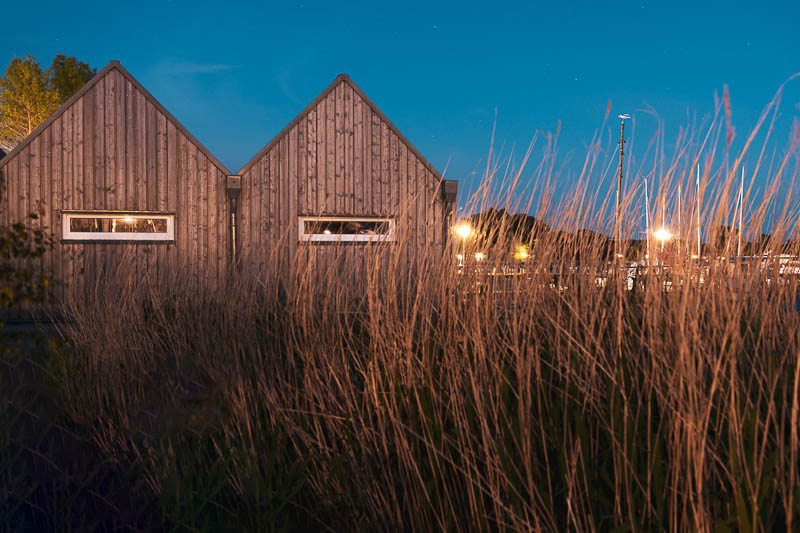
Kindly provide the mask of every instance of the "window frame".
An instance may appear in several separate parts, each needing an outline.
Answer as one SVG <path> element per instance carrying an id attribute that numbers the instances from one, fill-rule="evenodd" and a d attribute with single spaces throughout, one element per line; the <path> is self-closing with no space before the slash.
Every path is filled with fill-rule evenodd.
<path id="1" fill-rule="evenodd" d="M 327 216 L 301 215 L 298 218 L 299 242 L 346 242 L 364 243 L 377 242 L 396 242 L 396 221 L 394 217 L 355 216 L 335 215 Z M 305 234 L 305 222 L 333 222 L 384 222 L 388 223 L 388 232 L 381 234 L 321 234 L 317 233 Z"/>
<path id="2" fill-rule="evenodd" d="M 62 210 L 62 242 L 73 242 L 77 243 L 94 242 L 104 242 L 175 243 L 175 212 L 147 211 L 135 211 L 131 210 L 119 211 L 95 210 Z M 165 233 L 112 232 L 79 232 L 70 230 L 70 220 L 74 218 L 102 218 L 109 219 L 122 217 L 138 219 L 159 218 L 166 219 L 167 225 Z"/>

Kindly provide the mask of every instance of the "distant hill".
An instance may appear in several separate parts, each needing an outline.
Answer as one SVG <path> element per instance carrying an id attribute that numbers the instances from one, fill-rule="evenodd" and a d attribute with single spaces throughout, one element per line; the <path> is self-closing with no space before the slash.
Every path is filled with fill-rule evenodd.
<path id="1" fill-rule="evenodd" d="M 546 223 L 533 216 L 523 213 L 509 213 L 504 209 L 491 208 L 483 212 L 472 215 L 466 219 L 476 230 L 478 245 L 488 247 L 497 245 L 503 242 L 511 249 L 520 245 L 534 246 L 537 241 L 542 240 L 558 243 L 561 252 L 580 260 L 580 250 L 594 249 L 600 256 L 609 260 L 613 258 L 615 241 L 606 235 L 583 227 L 573 232 L 551 229 Z M 646 255 L 647 244 L 645 240 L 635 239 L 626 241 L 625 246 L 627 259 L 635 260 Z"/>
<path id="2" fill-rule="evenodd" d="M 704 243 L 704 253 L 721 254 L 726 251 L 731 255 L 737 253 L 739 232 L 738 228 L 724 225 L 719 225 L 712 233 L 713 239 L 709 242 Z M 742 255 L 761 255 L 768 249 L 772 239 L 771 234 L 762 234 L 749 241 L 743 239 L 742 246 Z M 746 233 L 743 237 L 752 237 Z"/>
<path id="3" fill-rule="evenodd" d="M 580 251 L 594 250 L 599 256 L 612 261 L 615 248 L 614 240 L 607 235 L 585 228 L 574 231 L 553 230 L 545 222 L 525 213 L 510 213 L 503 209 L 490 208 L 483 212 L 475 214 L 465 219 L 476 230 L 475 245 L 487 248 L 499 245 L 513 251 L 522 244 L 533 249 L 537 241 L 554 242 L 559 253 L 580 262 Z M 712 239 L 702 244 L 702 255 L 735 255 L 738 247 L 738 228 L 718 225 L 712 233 Z M 742 243 L 742 255 L 760 255 L 766 252 L 770 247 L 772 236 L 768 234 L 762 234 Z M 646 239 L 630 239 L 625 241 L 625 248 L 626 261 L 643 259 L 648 252 Z M 800 239 L 789 239 L 777 248 L 786 253 L 796 253 L 800 248 Z M 689 242 L 684 241 L 674 241 L 673 245 L 684 247 L 692 246 L 693 253 L 697 241 Z M 657 241 L 651 240 L 651 246 L 658 246 Z M 653 248 L 652 253 L 659 251 Z M 548 248 L 553 252 L 555 248 Z"/>
<path id="4" fill-rule="evenodd" d="M 530 215 L 522 213 L 509 214 L 505 209 L 497 209 L 491 208 L 486 211 L 472 215 L 467 220 L 477 231 L 479 240 L 491 245 L 497 244 L 500 240 L 509 241 L 514 241 L 514 244 L 526 244 L 531 245 L 539 238 L 552 232 L 549 226 L 544 222 Z"/>

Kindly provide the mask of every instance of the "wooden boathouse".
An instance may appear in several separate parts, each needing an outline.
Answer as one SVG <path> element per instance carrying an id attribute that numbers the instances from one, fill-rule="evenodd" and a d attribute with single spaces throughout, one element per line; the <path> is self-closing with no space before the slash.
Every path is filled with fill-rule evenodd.
<path id="1" fill-rule="evenodd" d="M 275 244 L 289 230 L 285 254 L 291 258 L 300 243 L 387 241 L 402 239 L 411 251 L 430 245 L 442 250 L 455 206 L 457 181 L 445 180 L 348 76 L 342 73 L 291 122 L 237 173 L 242 179 L 240 218 L 241 249 L 244 256 L 254 257 Z M 314 255 L 335 253 L 328 246 L 309 247 Z"/>
<path id="2" fill-rule="evenodd" d="M 0 225 L 26 220 L 28 213 L 42 212 L 42 223 L 51 231 L 56 245 L 43 259 L 43 268 L 55 278 L 55 299 L 68 289 L 88 295 L 93 282 L 118 265 L 133 265 L 156 276 L 180 270 L 211 281 L 227 274 L 236 257 L 261 257 L 280 244 L 289 257 L 302 242 L 313 248 L 333 250 L 324 244 L 406 240 L 414 247 L 433 246 L 443 250 L 458 183 L 444 179 L 346 75 L 341 75 L 236 174 L 232 174 L 118 62 L 112 61 L 0 162 Z"/>
<path id="3" fill-rule="evenodd" d="M 226 180 L 230 172 L 137 81 L 117 62 L 111 62 L 0 162 L 0 178 L 3 187 L 0 202 L 0 225 L 26 219 L 29 212 L 42 211 L 42 223 L 52 231 L 56 245 L 43 259 L 43 268 L 53 275 L 56 300 L 64 289 L 90 292 L 90 285 L 106 271 L 123 263 L 157 272 L 185 267 L 202 276 L 218 277 L 229 267 Z"/>

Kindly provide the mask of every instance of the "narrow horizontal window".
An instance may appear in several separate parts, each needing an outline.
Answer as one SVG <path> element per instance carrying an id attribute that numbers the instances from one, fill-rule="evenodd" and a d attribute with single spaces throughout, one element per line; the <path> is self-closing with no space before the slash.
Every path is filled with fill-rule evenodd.
<path id="1" fill-rule="evenodd" d="M 165 241 L 170 242 L 174 241 L 174 215 L 165 213 L 119 212 L 109 212 L 78 211 L 74 212 L 62 212 L 62 240 L 77 241 Z"/>
<path id="2" fill-rule="evenodd" d="M 395 219 L 387 218 L 355 217 L 305 217 L 299 217 L 299 235 L 301 241 L 333 241 L 378 242 L 395 241 Z"/>

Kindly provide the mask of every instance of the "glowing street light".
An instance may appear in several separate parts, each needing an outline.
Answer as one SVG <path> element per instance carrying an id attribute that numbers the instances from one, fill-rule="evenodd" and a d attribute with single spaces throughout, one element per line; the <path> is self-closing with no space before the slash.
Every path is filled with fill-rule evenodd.
<path id="1" fill-rule="evenodd" d="M 474 254 L 474 259 L 475 257 L 476 261 L 480 261 L 484 259 L 486 257 L 484 253 L 482 252 L 478 252 Z"/>
<path id="2" fill-rule="evenodd" d="M 659 228 L 661 229 L 656 230 L 654 234 L 655 238 L 663 243 L 672 239 L 673 235 L 668 229 L 664 228 Z"/>
<path id="3" fill-rule="evenodd" d="M 661 242 L 661 251 L 663 252 L 665 242 L 670 240 L 673 238 L 673 234 L 667 229 L 662 227 L 654 232 L 654 237 Z"/>
<path id="4" fill-rule="evenodd" d="M 514 254 L 514 258 L 518 260 L 524 260 L 528 258 L 529 256 L 529 251 L 528 246 L 524 245 L 520 245 L 517 249 L 517 250 Z"/>
<path id="5" fill-rule="evenodd" d="M 459 270 L 462 274 L 465 264 L 464 258 L 469 256 L 466 255 L 467 247 L 466 241 L 470 238 L 474 236 L 475 232 L 472 226 L 468 222 L 463 221 L 452 228 L 452 231 L 462 240 L 457 246 L 459 253 L 457 254 Z M 481 261 L 484 257 L 483 253 L 478 252 L 474 254 L 476 261 Z"/>
<path id="6" fill-rule="evenodd" d="M 463 222 L 455 226 L 454 230 L 456 234 L 464 240 L 468 239 L 474 234 L 474 230 L 470 224 L 466 222 Z"/>

